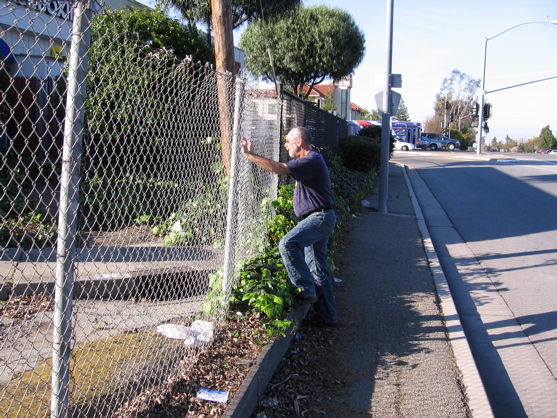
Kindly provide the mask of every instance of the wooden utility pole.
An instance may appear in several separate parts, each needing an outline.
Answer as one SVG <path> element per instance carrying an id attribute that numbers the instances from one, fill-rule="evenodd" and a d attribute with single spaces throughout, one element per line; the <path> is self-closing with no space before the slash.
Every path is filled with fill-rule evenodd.
<path id="1" fill-rule="evenodd" d="M 219 109 L 223 163 L 227 174 L 229 172 L 231 148 L 233 124 L 234 86 L 232 82 L 232 76 L 235 72 L 235 63 L 234 54 L 231 0 L 211 0 L 211 5 L 214 35 L 214 44 L 217 78 Z"/>
<path id="2" fill-rule="evenodd" d="M 211 0 L 213 26 L 214 34 L 214 42 L 216 65 L 216 70 L 223 73 L 227 72 L 234 73 L 235 69 L 232 19 L 231 4 L 231 0 Z"/>

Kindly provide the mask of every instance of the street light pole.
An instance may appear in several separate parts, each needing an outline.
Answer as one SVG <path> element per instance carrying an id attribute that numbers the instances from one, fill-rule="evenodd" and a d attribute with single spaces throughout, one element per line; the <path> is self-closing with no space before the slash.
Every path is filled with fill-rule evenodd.
<path id="1" fill-rule="evenodd" d="M 486 37 L 484 41 L 483 67 L 482 84 L 480 101 L 479 118 L 478 120 L 479 122 L 477 140 L 477 154 L 481 154 L 482 150 L 482 138 L 483 126 L 484 122 L 483 111 L 485 103 L 485 96 L 487 93 L 485 89 L 486 68 L 487 46 L 488 41 L 505 33 L 511 30 L 520 26 L 531 24 L 539 24 L 541 23 L 546 24 L 548 23 L 556 25 L 557 24 L 557 20 L 547 20 L 541 21 L 526 22 L 518 24 L 507 29 L 491 37 Z"/>
<path id="2" fill-rule="evenodd" d="M 382 115 L 381 150 L 380 161 L 380 169 L 378 205 L 378 212 L 384 214 L 388 214 L 388 188 L 389 166 L 391 128 L 392 104 L 392 54 L 393 32 L 393 16 L 394 0 L 387 0 L 386 5 L 387 12 L 386 37 L 386 63 L 385 88 L 383 92 Z"/>
<path id="3" fill-rule="evenodd" d="M 490 38 L 486 37 L 484 41 L 483 69 L 482 82 L 480 102 L 479 113 L 479 119 L 477 145 L 477 154 L 481 154 L 482 150 L 482 138 L 484 118 L 483 117 L 483 112 L 485 101 L 485 89 L 486 67 L 487 43 Z"/>

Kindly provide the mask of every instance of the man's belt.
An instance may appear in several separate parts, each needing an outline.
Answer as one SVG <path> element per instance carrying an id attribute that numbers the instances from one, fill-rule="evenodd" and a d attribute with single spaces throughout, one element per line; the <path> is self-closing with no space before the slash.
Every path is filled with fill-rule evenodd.
<path id="1" fill-rule="evenodd" d="M 328 208 L 324 208 L 315 210 L 303 215 L 299 218 L 303 219 L 301 220 L 305 219 L 311 215 L 315 213 L 322 212 L 333 209 L 329 207 Z"/>

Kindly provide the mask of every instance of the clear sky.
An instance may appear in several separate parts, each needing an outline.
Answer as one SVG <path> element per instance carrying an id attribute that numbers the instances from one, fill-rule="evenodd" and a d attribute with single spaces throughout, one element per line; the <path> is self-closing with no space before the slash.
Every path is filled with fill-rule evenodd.
<path id="1" fill-rule="evenodd" d="M 450 76 L 453 68 L 481 80 L 485 40 L 521 23 L 557 20 L 557 0 L 394 0 L 394 20 L 392 62 L 392 73 L 402 74 L 402 88 L 396 89 L 402 96 L 413 120 L 422 122 L 433 113 L 433 105 L 443 79 Z M 557 25 L 539 23 L 520 26 L 489 40 L 487 44 L 486 92 L 551 77 L 557 76 Z M 490 129 L 487 139 L 489 144 L 494 136 L 502 142 L 508 134 L 513 139 L 529 139 L 540 134 L 542 128 L 549 125 L 557 137 L 557 78 L 488 94 L 485 99 L 493 105 L 492 117 L 488 122 Z M 383 87 L 381 81 L 377 86 L 376 81 L 385 72 L 387 60 L 386 47 L 386 0 L 303 0 L 304 6 L 321 5 L 340 8 L 350 13 L 366 37 L 366 56 L 355 72 L 351 97 L 353 102 L 370 110 L 377 109 L 374 97 Z M 235 33 L 236 44 L 241 34 L 241 30 Z"/>
<path id="2" fill-rule="evenodd" d="M 433 103 L 444 78 L 450 76 L 453 69 L 457 69 L 477 79 L 481 79 L 485 39 L 490 38 L 511 27 L 522 23 L 557 19 L 557 0 L 394 0 L 394 10 L 392 72 L 402 75 L 402 88 L 396 89 L 402 96 L 413 120 L 422 122 L 433 113 Z M 486 90 L 489 91 L 550 77 L 557 76 L 557 25 L 545 24 L 528 24 L 513 29 L 487 41 Z M 490 131 L 487 137 L 490 142 L 494 135 L 501 141 L 508 135 L 513 139 L 529 139 L 540 134 L 542 128 L 549 125 L 557 136 L 557 78 L 489 94 L 485 98 L 493 105 L 492 117 L 488 122 Z M 376 108 L 374 95 L 383 88 L 382 84 L 376 85 L 377 74 L 385 73 L 387 64 L 386 41 L 386 0 L 304 0 L 304 6 L 320 4 L 345 10 L 352 16 L 366 37 L 366 56 L 355 72 L 351 96 L 353 102 L 370 110 Z"/>

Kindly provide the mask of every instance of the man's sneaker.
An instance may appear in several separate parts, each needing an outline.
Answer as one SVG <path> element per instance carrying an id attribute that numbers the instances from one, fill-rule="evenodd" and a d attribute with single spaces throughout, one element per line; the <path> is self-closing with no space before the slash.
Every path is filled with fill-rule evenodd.
<path id="1" fill-rule="evenodd" d="M 314 295 L 306 298 L 300 296 L 296 297 L 295 302 L 294 300 L 293 308 L 296 309 L 315 303 L 317 301 L 317 297 L 318 296 Z"/>

